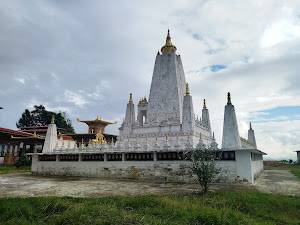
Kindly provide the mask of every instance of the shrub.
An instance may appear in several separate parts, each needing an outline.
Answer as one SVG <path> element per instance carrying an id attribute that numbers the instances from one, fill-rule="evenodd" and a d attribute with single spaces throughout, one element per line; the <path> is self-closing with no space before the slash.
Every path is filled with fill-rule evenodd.
<path id="1" fill-rule="evenodd" d="M 203 190 L 203 193 L 207 193 L 209 186 L 212 182 L 218 173 L 220 173 L 221 169 L 219 168 L 214 160 L 213 156 L 212 151 L 206 148 L 202 148 L 204 149 L 192 149 L 187 151 L 184 155 L 187 160 L 191 162 L 190 163 L 188 167 L 192 175 L 196 175 L 198 183 L 200 184 Z"/>
<path id="2" fill-rule="evenodd" d="M 22 154 L 19 158 L 19 159 L 15 164 L 15 166 L 19 168 L 19 167 L 23 168 L 25 166 L 29 166 L 31 165 L 31 161 L 27 155 L 26 154 Z"/>

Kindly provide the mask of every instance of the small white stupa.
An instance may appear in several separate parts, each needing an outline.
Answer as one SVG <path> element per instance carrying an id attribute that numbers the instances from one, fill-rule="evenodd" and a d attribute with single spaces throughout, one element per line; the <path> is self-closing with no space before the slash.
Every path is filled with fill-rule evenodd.
<path id="1" fill-rule="evenodd" d="M 56 145 L 57 141 L 57 129 L 56 125 L 54 121 L 54 115 L 52 115 L 52 119 L 51 122 L 48 126 L 48 127 L 44 144 L 42 153 L 52 153 Z"/>

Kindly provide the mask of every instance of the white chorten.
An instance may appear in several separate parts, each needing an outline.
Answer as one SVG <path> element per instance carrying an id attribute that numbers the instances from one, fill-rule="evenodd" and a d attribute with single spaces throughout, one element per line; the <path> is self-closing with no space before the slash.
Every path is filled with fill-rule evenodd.
<path id="1" fill-rule="evenodd" d="M 56 146 L 57 140 L 57 128 L 55 123 L 54 122 L 54 116 L 53 114 L 51 122 L 48 126 L 48 127 L 44 144 L 42 152 L 45 153 L 52 153 Z"/>
<path id="2" fill-rule="evenodd" d="M 130 94 L 130 99 L 127 105 L 125 118 L 123 123 L 119 129 L 119 137 L 123 139 L 131 138 L 133 140 L 139 137 L 140 146 L 144 146 L 147 137 L 150 145 L 153 146 L 156 142 L 156 137 L 158 137 L 158 143 L 161 147 L 165 145 L 166 135 L 168 138 L 168 143 L 171 147 L 170 151 L 175 148 L 177 142 L 186 143 L 188 136 L 190 137 L 189 142 L 195 147 L 197 144 L 201 132 L 204 144 L 209 146 L 212 140 L 209 115 L 205 102 L 204 103 L 202 114 L 203 121 L 196 120 L 193 108 L 193 103 L 186 80 L 180 55 L 176 54 L 176 47 L 172 44 L 169 30 L 168 32 L 166 43 L 161 49 L 162 54 L 158 53 L 156 57 L 149 97 L 149 100 L 145 97 L 140 100 L 137 106 L 137 120 L 135 120 L 135 106 L 133 102 L 132 94 Z M 130 143 L 134 146 L 134 142 Z"/>

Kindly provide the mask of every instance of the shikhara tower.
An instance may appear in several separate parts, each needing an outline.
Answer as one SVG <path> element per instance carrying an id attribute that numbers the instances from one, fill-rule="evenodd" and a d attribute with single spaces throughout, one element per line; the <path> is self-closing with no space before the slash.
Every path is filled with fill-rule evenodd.
<path id="1" fill-rule="evenodd" d="M 149 96 L 149 100 L 145 97 L 140 100 L 137 106 L 137 118 L 135 115 L 136 110 L 133 101 L 132 94 L 130 94 L 130 99 L 127 105 L 125 118 L 123 123 L 119 129 L 120 133 L 119 135 L 122 140 L 129 140 L 133 145 L 138 137 L 141 147 L 146 143 L 146 137 L 152 147 L 154 143 L 162 148 L 169 145 L 169 149 L 174 149 L 179 143 L 183 148 L 187 145 L 195 146 L 200 142 L 210 147 L 212 140 L 212 134 L 210 124 L 209 113 L 204 99 L 202 114 L 202 120 L 196 119 L 194 113 L 192 97 L 190 93 L 188 84 L 186 82 L 182 63 L 180 55 L 175 54 L 177 49 L 172 43 L 169 31 L 168 32 L 166 43 L 161 49 L 162 54 L 158 53 L 156 57 Z"/>

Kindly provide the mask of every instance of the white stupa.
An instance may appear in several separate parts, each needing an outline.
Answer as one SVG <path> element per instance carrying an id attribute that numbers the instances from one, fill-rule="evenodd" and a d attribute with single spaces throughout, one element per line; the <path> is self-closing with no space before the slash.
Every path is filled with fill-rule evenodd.
<path id="1" fill-rule="evenodd" d="M 133 102 L 132 94 L 130 94 L 129 102 L 127 104 L 126 113 L 124 121 L 119 129 L 119 138 L 125 139 L 129 138 L 133 140 L 139 137 L 139 142 L 142 147 L 146 144 L 146 136 L 149 144 L 152 146 L 156 143 L 156 137 L 158 137 L 158 145 L 164 146 L 167 138 L 171 150 L 176 148 L 179 143 L 186 143 L 188 136 L 193 147 L 197 145 L 200 134 L 202 134 L 203 143 L 208 146 L 212 143 L 212 139 L 209 115 L 205 100 L 204 101 L 202 113 L 202 120 L 195 119 L 192 97 L 190 93 L 188 84 L 186 82 L 182 63 L 180 55 L 175 54 L 177 49 L 172 43 L 169 31 L 168 32 L 166 43 L 161 49 L 162 54 L 158 53 L 156 57 L 151 86 L 149 96 L 149 100 L 145 97 L 140 100 L 137 105 L 137 121 L 135 114 L 135 106 Z M 134 141 L 130 144 L 134 145 Z"/>

